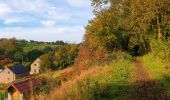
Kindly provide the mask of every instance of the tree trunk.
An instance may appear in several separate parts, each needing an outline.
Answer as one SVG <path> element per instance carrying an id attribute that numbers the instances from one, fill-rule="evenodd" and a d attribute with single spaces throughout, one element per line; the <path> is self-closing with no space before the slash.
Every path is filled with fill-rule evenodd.
<path id="1" fill-rule="evenodd" d="M 159 10 L 159 6 L 157 9 L 157 27 L 158 37 L 158 41 L 161 41 L 162 34 L 161 31 L 160 18 L 161 16 Z M 158 4 L 160 7 L 160 1 L 158 0 Z"/>
<path id="2" fill-rule="evenodd" d="M 158 38 L 159 42 L 160 41 L 162 36 L 160 23 L 159 18 L 159 14 L 157 14 L 157 26 Z"/>

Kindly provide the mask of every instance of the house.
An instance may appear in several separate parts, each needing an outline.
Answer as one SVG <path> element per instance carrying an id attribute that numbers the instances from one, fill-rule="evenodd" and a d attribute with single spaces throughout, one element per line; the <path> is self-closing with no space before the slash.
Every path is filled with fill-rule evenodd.
<path id="1" fill-rule="evenodd" d="M 22 65 L 17 65 L 19 66 L 9 67 L 5 67 L 5 69 L 0 72 L 0 83 L 9 83 L 21 78 L 22 78 L 29 75 L 29 71 L 28 68 L 27 68 Z"/>
<path id="2" fill-rule="evenodd" d="M 12 83 L 5 88 L 4 91 L 4 92 L 8 94 L 7 99 L 8 100 L 26 100 L 30 99 L 30 97 L 36 89 L 40 87 L 41 85 L 41 81 L 38 79 L 32 78 L 28 78 L 30 79 L 27 79 L 20 81 Z"/>
<path id="3" fill-rule="evenodd" d="M 31 71 L 30 69 L 30 75 L 39 74 L 40 72 L 40 64 L 41 60 L 39 58 L 37 59 L 31 64 L 31 69 L 30 67 Z"/>

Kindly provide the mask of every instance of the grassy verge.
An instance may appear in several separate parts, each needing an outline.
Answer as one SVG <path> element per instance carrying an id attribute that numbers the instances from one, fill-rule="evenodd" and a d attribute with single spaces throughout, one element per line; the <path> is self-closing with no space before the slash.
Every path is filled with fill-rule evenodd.
<path id="1" fill-rule="evenodd" d="M 165 75 L 165 64 L 160 61 L 162 60 L 156 59 L 151 55 L 146 55 L 143 57 L 144 65 L 147 69 L 148 69 L 151 74 L 151 76 L 152 74 L 154 78 L 158 80 L 162 80 L 161 79 L 163 75 L 164 73 Z"/>
<path id="2" fill-rule="evenodd" d="M 113 64 L 102 67 L 98 67 L 98 66 L 91 68 L 83 72 L 78 76 L 77 76 L 73 79 L 70 80 L 65 83 L 64 83 L 58 88 L 54 89 L 48 96 L 51 100 L 57 100 L 55 99 L 62 100 L 95 100 L 102 99 L 106 100 L 110 99 L 115 100 L 125 100 L 130 99 L 131 95 L 132 95 L 130 87 L 128 81 L 129 73 L 131 66 L 131 62 L 130 60 L 126 60 L 122 59 L 124 60 L 117 60 L 113 62 Z M 39 98 L 43 100 L 42 98 L 44 97 L 40 96 Z"/>
<path id="3" fill-rule="evenodd" d="M 3 100 L 7 95 L 3 92 L 3 88 L 4 89 L 6 85 L 4 84 L 0 84 L 0 100 Z"/>
<path id="4" fill-rule="evenodd" d="M 154 77 L 154 79 L 160 81 L 161 87 L 162 87 L 166 90 L 166 94 L 170 100 L 170 68 L 168 67 L 167 67 L 166 63 L 163 63 L 162 60 L 158 59 L 154 59 L 156 58 L 151 55 L 145 55 L 143 58 L 144 63 L 145 65 Z"/>

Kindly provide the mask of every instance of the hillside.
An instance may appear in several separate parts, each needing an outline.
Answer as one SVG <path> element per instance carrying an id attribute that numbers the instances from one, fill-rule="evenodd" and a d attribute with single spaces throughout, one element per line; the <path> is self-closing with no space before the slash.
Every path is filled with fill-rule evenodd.
<path id="1" fill-rule="evenodd" d="M 32 65 L 39 65 L 37 74 L 34 69 L 35 75 L 31 75 L 27 78 L 33 78 L 38 80 L 39 85 L 35 89 L 32 82 L 26 89 L 30 91 L 25 92 L 23 98 L 30 100 L 170 100 L 170 0 L 90 0 L 94 15 L 92 19 L 88 21 L 88 23 L 85 27 L 85 33 L 82 42 L 78 44 L 72 43 L 66 43 L 62 41 L 50 42 L 42 42 L 31 40 L 31 41 L 11 39 L 0 39 L 0 54 L 5 60 L 1 60 L 0 67 L 4 68 L 3 65 L 12 65 L 23 64 L 27 67 L 31 68 L 30 65 L 38 58 L 38 63 Z M 2 88 L 0 85 L 0 96 L 5 95 L 2 91 L 4 87 L 2 83 Z M 18 89 L 12 88 L 16 91 L 12 91 L 14 94 Z M 62 32 L 70 29 L 65 29 L 61 29 Z M 9 87 L 9 93 L 12 87 Z M 55 6 L 52 10 L 56 10 Z M 50 22 L 47 24 L 55 24 Z"/>
<path id="2" fill-rule="evenodd" d="M 52 88 L 48 95 L 38 95 L 34 97 L 42 100 L 46 100 L 47 98 L 51 100 L 57 100 L 55 99 L 64 100 L 72 99 L 81 100 L 108 100 L 112 99 L 119 100 L 134 100 L 138 99 L 143 100 L 166 100 L 170 99 L 169 94 L 170 87 L 168 85 L 170 81 L 169 82 L 170 75 L 165 73 L 166 72 L 170 71 L 165 68 L 164 64 L 158 61 L 158 64 L 153 67 L 155 68 L 152 67 L 155 62 L 152 60 L 148 60 L 152 57 L 150 56 L 143 56 L 145 57 L 129 58 L 127 59 L 126 57 L 122 59 L 116 60 L 109 64 L 102 66 L 95 66 L 83 71 L 79 74 L 78 75 L 68 76 L 73 78 L 70 78 L 65 82 L 55 88 Z M 68 72 L 68 70 L 63 70 L 63 72 L 57 73 L 59 75 L 56 77 L 61 77 L 60 75 L 64 72 Z M 149 61 L 150 63 L 147 62 Z"/>
<path id="3" fill-rule="evenodd" d="M 131 64 L 131 59 L 123 59 L 116 61 L 116 63 L 112 62 L 114 63 L 108 65 L 102 66 L 95 66 L 84 71 L 82 71 L 80 75 L 75 75 L 70 79 L 66 82 L 62 83 L 60 87 L 58 88 L 54 88 L 49 94 L 44 96 L 42 95 L 39 96 L 39 99 L 44 100 L 48 98 L 50 98 L 50 100 L 54 100 L 58 99 L 63 100 L 71 99 L 71 100 L 75 99 L 77 100 L 79 99 L 84 100 L 103 99 L 115 98 L 116 99 L 124 99 L 129 98 L 130 94 L 131 90 L 129 93 L 129 94 L 124 94 L 128 88 L 129 90 L 130 88 L 131 87 L 127 87 L 128 83 L 128 76 L 132 68 Z M 122 95 L 117 95 L 120 94 Z"/>

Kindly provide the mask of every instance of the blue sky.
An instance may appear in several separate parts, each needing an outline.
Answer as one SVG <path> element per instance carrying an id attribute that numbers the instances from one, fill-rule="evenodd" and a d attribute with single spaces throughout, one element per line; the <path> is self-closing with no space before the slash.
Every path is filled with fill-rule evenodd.
<path id="1" fill-rule="evenodd" d="M 84 26 L 86 26 L 88 22 L 92 17 L 93 19 L 92 9 L 90 0 L 0 0 L 0 38 L 10 38 L 14 37 L 18 39 L 34 40 L 41 41 L 51 41 L 62 40 L 70 42 L 81 42 L 83 37 L 84 31 Z"/>

